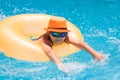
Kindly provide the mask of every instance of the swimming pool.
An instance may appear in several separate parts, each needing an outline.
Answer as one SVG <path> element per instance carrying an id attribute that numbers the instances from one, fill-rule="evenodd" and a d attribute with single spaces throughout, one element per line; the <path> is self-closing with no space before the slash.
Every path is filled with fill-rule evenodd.
<path id="1" fill-rule="evenodd" d="M 52 61 L 46 62 L 32 62 L 22 61 L 11 58 L 6 57 L 1 51 L 0 54 L 0 79 L 3 80 L 119 80 L 120 78 L 120 63 L 119 65 L 120 59 L 120 29 L 120 0 L 85 0 L 87 1 L 81 0 L 65 0 L 67 1 L 61 0 L 50 0 L 52 1 L 44 0 L 9 0 L 5 2 L 4 0 L 0 0 L 0 20 L 5 19 L 3 18 L 18 14 L 35 13 L 41 14 L 41 13 L 59 16 L 62 16 L 76 25 L 81 31 L 84 37 L 85 42 L 92 46 L 94 49 L 101 53 L 105 55 L 105 60 L 103 60 L 99 62 L 94 61 L 93 57 L 87 52 L 83 50 L 71 55 L 64 58 L 61 58 L 65 64 L 68 68 L 68 70 L 69 74 L 67 75 L 63 72 L 58 70 L 54 63 Z"/>

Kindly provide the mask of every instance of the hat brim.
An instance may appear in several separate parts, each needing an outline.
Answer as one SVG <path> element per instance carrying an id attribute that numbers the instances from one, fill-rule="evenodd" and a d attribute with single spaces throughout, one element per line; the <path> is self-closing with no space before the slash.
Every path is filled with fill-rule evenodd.
<path id="1" fill-rule="evenodd" d="M 44 30 L 49 31 L 60 32 L 70 32 L 72 30 L 60 29 L 56 29 L 44 28 Z"/>

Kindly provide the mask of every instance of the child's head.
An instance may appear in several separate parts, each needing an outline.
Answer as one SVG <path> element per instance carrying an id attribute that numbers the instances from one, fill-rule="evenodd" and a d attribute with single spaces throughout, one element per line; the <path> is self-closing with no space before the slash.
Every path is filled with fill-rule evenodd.
<path id="1" fill-rule="evenodd" d="M 65 18 L 59 17 L 51 17 L 49 21 L 48 26 L 47 28 L 43 28 L 48 32 L 49 32 L 50 37 L 53 43 L 58 43 L 56 44 L 61 43 L 65 40 L 65 39 L 67 35 L 70 30 L 67 29 L 67 24 Z"/>

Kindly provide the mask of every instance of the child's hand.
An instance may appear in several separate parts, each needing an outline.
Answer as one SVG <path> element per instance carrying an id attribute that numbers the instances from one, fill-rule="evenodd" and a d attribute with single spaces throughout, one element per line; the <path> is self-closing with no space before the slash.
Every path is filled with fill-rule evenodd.
<path id="1" fill-rule="evenodd" d="M 57 64 L 59 70 L 64 71 L 64 68 L 63 64 Z"/>
<path id="2" fill-rule="evenodd" d="M 95 59 L 99 60 L 99 61 L 103 59 L 105 57 L 101 54 L 98 54 L 94 56 L 95 58 Z"/>
<path id="3" fill-rule="evenodd" d="M 67 69 L 68 71 L 67 66 L 64 66 L 64 64 L 58 64 L 58 68 L 59 70 L 64 72 L 67 73 L 68 72 Z"/>

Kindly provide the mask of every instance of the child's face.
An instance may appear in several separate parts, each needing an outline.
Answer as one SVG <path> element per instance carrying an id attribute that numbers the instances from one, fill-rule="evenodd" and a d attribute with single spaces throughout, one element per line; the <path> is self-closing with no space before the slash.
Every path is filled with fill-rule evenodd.
<path id="1" fill-rule="evenodd" d="M 64 42 L 65 38 L 66 38 L 67 34 L 66 32 L 58 33 L 60 32 L 50 32 L 50 37 L 53 43 L 56 44 L 62 44 L 60 43 Z"/>

